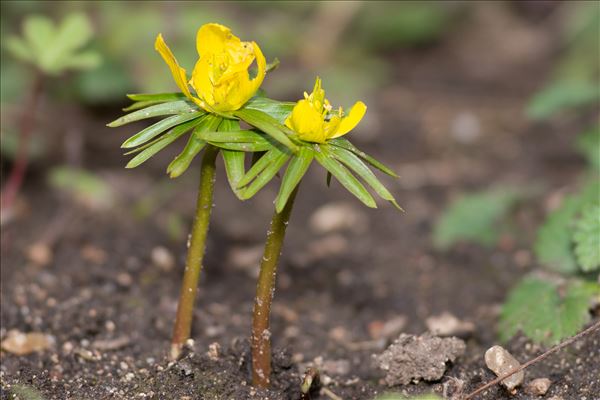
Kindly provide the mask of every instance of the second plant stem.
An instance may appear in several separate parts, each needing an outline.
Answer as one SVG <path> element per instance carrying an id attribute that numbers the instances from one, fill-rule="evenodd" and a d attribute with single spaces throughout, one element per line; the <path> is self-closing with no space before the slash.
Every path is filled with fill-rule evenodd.
<path id="1" fill-rule="evenodd" d="M 275 287 L 277 266 L 290 216 L 298 189 L 298 185 L 291 194 L 285 207 L 280 213 L 274 212 L 268 233 L 263 256 L 261 263 L 253 314 L 253 321 L 251 342 L 252 352 L 252 381 L 254 386 L 262 388 L 268 387 L 270 383 L 271 367 L 271 345 L 269 325 L 270 313 Z"/>
<path id="2" fill-rule="evenodd" d="M 175 359 L 179 357 L 183 346 L 191 333 L 192 319 L 197 290 L 205 249 L 206 238 L 212 209 L 216 164 L 216 159 L 219 149 L 209 144 L 204 153 L 201 166 L 200 184 L 194 220 L 190 239 L 185 268 L 171 344 L 171 358 Z"/>

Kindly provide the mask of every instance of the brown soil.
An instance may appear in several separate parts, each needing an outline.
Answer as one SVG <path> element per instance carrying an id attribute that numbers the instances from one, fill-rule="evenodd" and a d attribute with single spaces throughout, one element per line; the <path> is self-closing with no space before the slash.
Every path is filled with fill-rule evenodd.
<path id="1" fill-rule="evenodd" d="M 301 376 L 309 362 L 319 363 L 328 390 L 343 399 L 369 399 L 388 391 L 410 394 L 454 389 L 455 378 L 463 382 L 465 393 L 495 377 L 483 364 L 484 350 L 497 343 L 498 308 L 510 287 L 536 266 L 529 249 L 550 197 L 574 182 L 585 164 L 572 149 L 574 138 L 586 121 L 561 118 L 541 125 L 526 121 L 522 111 L 531 94 L 546 81 L 554 51 L 550 44 L 553 28 L 549 23 L 507 32 L 498 40 L 492 27 L 480 36 L 461 31 L 445 43 L 426 50 L 391 55 L 397 68 L 394 84 L 382 89 L 369 107 L 384 119 L 365 121 L 370 133 L 357 131 L 353 137 L 357 145 L 395 168 L 403 178 L 389 185 L 407 212 L 401 214 L 383 203 L 378 210 L 365 210 L 337 184 L 327 189 L 323 172 L 313 167 L 302 186 L 292 218 L 281 264 L 272 322 L 274 346 L 274 386 L 267 392 L 250 387 L 248 335 L 256 273 L 254 255 L 259 254 L 272 208 L 275 188 L 271 186 L 247 203 L 241 205 L 228 190 L 220 165 L 213 219 L 193 329 L 193 341 L 182 360 L 171 365 L 166 358 L 185 253 L 185 234 L 193 209 L 198 169 L 173 182 L 164 177 L 164 168 L 173 155 L 167 152 L 134 171 L 122 169 L 118 145 L 135 127 L 116 132 L 102 128 L 118 111 L 97 110 L 84 151 L 86 167 L 106 178 L 116 189 L 115 205 L 108 210 L 93 210 L 53 192 L 43 181 L 45 165 L 32 169 L 22 198 L 25 210 L 17 220 L 2 229 L 1 337 L 11 330 L 43 332 L 55 336 L 56 346 L 45 352 L 23 356 L 1 353 L 1 400 L 26 387 L 34 387 L 47 399 L 299 399 Z M 401 315 L 407 318 L 402 332 L 418 334 L 425 332 L 425 318 L 447 311 L 476 325 L 474 333 L 467 341 L 466 353 L 450 366 L 442 381 L 387 388 L 373 358 L 398 336 L 375 339 L 376 327 Z M 514 213 L 512 229 L 491 249 L 465 244 L 444 253 L 433 250 L 430 233 L 435 220 L 449 200 L 462 191 L 488 188 L 493 183 L 535 188 Z M 600 399 L 600 336 L 592 336 L 526 370 L 526 382 L 537 377 L 548 377 L 553 383 L 546 397 L 559 396 L 566 400 Z M 344 202 L 359 214 L 357 225 L 333 233 L 319 234 L 310 229 L 309 219 L 318 207 L 334 202 Z M 540 55 L 501 46 L 478 63 L 464 55 L 491 48 L 490 40 L 523 43 L 510 35 L 525 35 Z M 449 134 L 459 115 L 476 116 L 480 134 L 468 142 Z M 26 256 L 31 243 L 51 241 L 53 253 L 49 265 L 39 267 Z M 518 336 L 505 346 L 522 362 L 544 350 Z M 499 387 L 488 390 L 480 399 L 531 399 L 520 389 L 514 397 Z M 175 257 L 175 267 L 157 265 L 150 255 L 160 245 Z M 151 211 L 142 216 L 140 199 L 146 199 Z M 183 218 L 185 232 L 172 227 L 177 218 Z M 331 398 L 316 390 L 312 400 Z"/>

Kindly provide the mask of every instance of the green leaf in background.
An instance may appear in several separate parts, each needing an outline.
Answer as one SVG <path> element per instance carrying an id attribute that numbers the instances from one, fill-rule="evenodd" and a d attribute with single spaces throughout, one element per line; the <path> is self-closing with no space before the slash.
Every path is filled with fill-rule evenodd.
<path id="1" fill-rule="evenodd" d="M 573 241 L 575 245 L 574 251 L 579 265 L 584 272 L 589 272 L 600 268 L 600 203 L 596 202 L 596 204 L 587 205 L 583 210 L 580 217 L 576 220 L 573 233 Z"/>
<path id="2" fill-rule="evenodd" d="M 12 399 L 31 400 L 45 400 L 44 396 L 33 386 L 19 384 L 17 385 L 12 385 L 7 391 L 16 397 L 8 397 Z"/>
<path id="3" fill-rule="evenodd" d="M 65 166 L 52 168 L 48 175 L 48 183 L 53 187 L 68 194 L 83 204 L 92 208 L 105 208 L 111 205 L 114 197 L 114 193 L 108 184 L 102 179 L 94 173 L 81 169 Z"/>
<path id="4" fill-rule="evenodd" d="M 600 125 L 599 125 L 591 129 L 578 136 L 576 144 L 576 148 L 585 156 L 588 162 L 597 173 L 600 173 Z"/>
<path id="5" fill-rule="evenodd" d="M 500 232 L 500 221 L 509 211 L 519 198 L 519 194 L 514 189 L 504 188 L 498 188 L 493 190 L 466 195 L 452 202 L 439 219 L 434 227 L 433 240 L 435 246 L 439 249 L 447 249 L 460 241 L 467 241 L 487 246 L 495 245 Z"/>
<path id="6" fill-rule="evenodd" d="M 550 213 L 547 217 L 544 223 L 538 230 L 534 247 L 534 252 L 540 263 L 556 271 L 563 273 L 574 273 L 578 271 L 577 262 L 573 249 L 572 233 L 574 227 L 575 219 L 587 205 L 597 201 L 600 191 L 600 183 L 593 181 L 576 194 L 566 197 L 560 207 Z"/>
<path id="7" fill-rule="evenodd" d="M 544 119 L 559 111 L 590 105 L 596 103 L 600 98 L 600 92 L 598 89 L 598 82 L 594 82 L 574 80 L 566 80 L 553 83 L 549 85 L 534 96 L 527 108 L 526 112 L 529 117 L 533 119 Z"/>
<path id="8" fill-rule="evenodd" d="M 369 48 L 396 49 L 400 46 L 409 47 L 416 47 L 432 43 L 441 38 L 448 29 L 453 17 L 459 9 L 456 4 L 444 4 L 447 2 L 423 2 L 405 1 L 407 2 L 381 3 L 376 3 L 372 6 L 364 8 L 357 17 L 357 25 L 356 30 L 363 33 L 360 37 Z"/>
<path id="9" fill-rule="evenodd" d="M 99 53 L 90 50 L 80 51 L 92 38 L 93 32 L 90 22 L 84 14 L 78 13 L 73 13 L 66 16 L 60 24 L 56 25 L 47 17 L 39 15 L 33 15 L 26 18 L 23 24 L 23 37 L 10 37 L 7 41 L 7 49 L 19 60 L 33 64 L 40 70 L 51 75 L 56 75 L 68 69 L 74 69 L 81 70 L 95 68 L 100 64 L 101 60 Z"/>
<path id="10" fill-rule="evenodd" d="M 564 286 L 538 278 L 529 277 L 523 280 L 511 291 L 502 309 L 499 330 L 501 340 L 507 341 L 520 331 L 536 342 L 551 345 L 575 334 L 585 326 L 590 320 L 589 310 L 592 299 L 600 297 L 600 285 L 594 282 L 588 282 L 577 280 L 570 282 Z"/>
<path id="11" fill-rule="evenodd" d="M 534 246 L 534 251 L 540 263 L 556 271 L 564 273 L 574 273 L 577 269 L 576 261 L 571 246 L 571 224 L 580 207 L 580 200 L 576 197 L 570 197 L 565 199 L 560 207 L 548 215 L 544 223 L 538 230 L 536 240 Z"/>

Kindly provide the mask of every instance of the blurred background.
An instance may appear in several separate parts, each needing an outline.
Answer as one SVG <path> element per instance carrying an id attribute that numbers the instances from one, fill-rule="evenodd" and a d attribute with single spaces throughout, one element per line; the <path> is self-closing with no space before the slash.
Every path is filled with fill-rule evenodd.
<path id="1" fill-rule="evenodd" d="M 257 41 L 268 61 L 278 58 L 281 66 L 266 77 L 263 87 L 271 98 L 294 101 L 311 89 L 318 74 L 333 105 L 349 106 L 362 99 L 369 107 L 365 118 L 348 137 L 358 146 L 392 167 L 402 178 L 384 181 L 406 211 L 401 215 L 382 203 L 379 210 L 365 210 L 335 182 L 328 190 L 323 170 L 312 168 L 300 193 L 288 237 L 278 299 L 311 320 L 311 333 L 304 338 L 287 338 L 309 357 L 327 349 L 336 325 L 355 327 L 355 340 L 376 335 L 370 330 L 375 320 L 383 323 L 401 314 L 409 317 L 408 331 L 419 332 L 429 314 L 447 311 L 472 318 L 493 315 L 487 307 L 502 301 L 521 276 L 537 268 L 545 250 L 533 250 L 537 230 L 545 217 L 591 176 L 597 180 L 600 143 L 598 127 L 600 7 L 595 1 L 499 1 L 210 2 L 4 1 L 0 4 L 1 140 L 3 189 L 18 161 L 20 135 L 31 130 L 25 154 L 29 166 L 11 212 L 2 214 L 2 297 L 10 302 L 41 302 L 28 305 L 41 319 L 30 318 L 3 306 L 3 326 L 27 326 L 47 331 L 45 302 L 19 297 L 32 281 L 60 300 L 66 300 L 77 287 L 89 287 L 98 306 L 115 303 L 109 317 L 134 333 L 166 340 L 175 303 L 178 278 L 195 199 L 199 160 L 179 179 L 170 181 L 164 169 L 184 145 L 183 139 L 133 171 L 123 169 L 129 157 L 122 155 L 121 142 L 148 124 L 142 122 L 117 129 L 106 128 L 128 104 L 125 93 L 177 92 L 171 74 L 152 44 L 160 32 L 188 73 L 196 60 L 195 37 L 198 26 L 211 21 L 229 26 L 240 39 Z M 219 321 L 219 312 L 208 312 L 198 327 L 223 324 L 229 333 L 245 335 L 256 267 L 277 188 L 272 184 L 246 204 L 239 203 L 219 178 L 209 247 L 204 302 L 218 302 L 243 316 Z M 142 310 L 157 306 L 165 314 L 152 322 Z M 64 341 L 87 334 L 57 330 L 53 334 Z M 484 326 L 480 338 L 484 343 L 496 337 L 491 324 Z M 275 314 L 275 331 L 281 334 L 290 322 Z M 137 344 L 144 355 L 155 351 L 155 345 Z M 336 318 L 312 318 L 322 309 Z M 121 291 L 118 298 L 112 295 L 111 283 Z M 456 295 L 467 281 L 470 290 Z M 157 301 L 157 293 L 170 295 Z"/>

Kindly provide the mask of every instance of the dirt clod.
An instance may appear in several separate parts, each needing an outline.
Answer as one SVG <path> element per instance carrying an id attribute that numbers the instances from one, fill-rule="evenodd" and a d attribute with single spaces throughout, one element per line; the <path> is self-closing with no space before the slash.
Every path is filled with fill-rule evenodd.
<path id="1" fill-rule="evenodd" d="M 446 369 L 446 362 L 452 362 L 465 352 L 465 342 L 457 338 L 441 338 L 426 334 L 419 336 L 401 334 L 399 338 L 377 358 L 378 366 L 386 372 L 385 382 L 390 386 L 401 384 L 405 385 L 411 382 L 417 382 L 422 379 L 428 381 L 437 380 L 442 377 Z"/>
<path id="2" fill-rule="evenodd" d="M 37 332 L 24 333 L 19 331 L 10 330 L 6 338 L 2 340 L 1 345 L 2 350 L 21 356 L 46 350 L 53 345 L 55 341 L 53 337 L 49 335 Z"/>
<path id="3" fill-rule="evenodd" d="M 500 376 L 505 374 L 520 366 L 519 361 L 515 358 L 506 350 L 503 347 L 496 345 L 487 350 L 485 354 L 485 360 L 487 367 L 491 370 L 498 376 Z M 510 391 L 512 391 L 523 382 L 524 376 L 524 371 L 520 371 L 505 379 L 501 383 Z"/>

